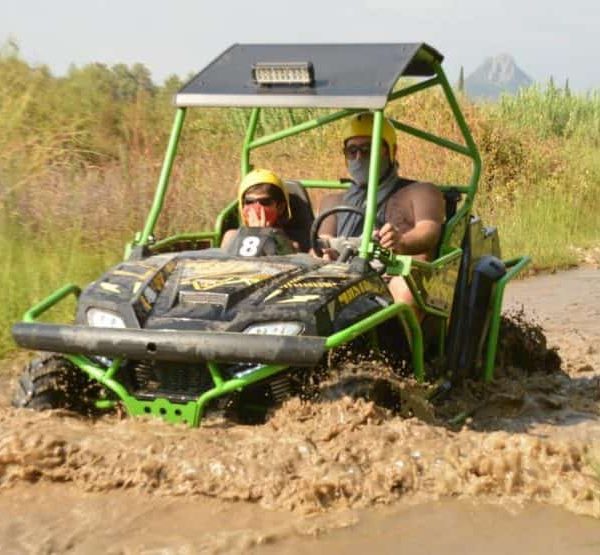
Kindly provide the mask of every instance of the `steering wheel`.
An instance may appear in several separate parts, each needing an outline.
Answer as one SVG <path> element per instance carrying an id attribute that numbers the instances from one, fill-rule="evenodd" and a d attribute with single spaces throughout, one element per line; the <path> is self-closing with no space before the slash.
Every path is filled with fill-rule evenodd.
<path id="1" fill-rule="evenodd" d="M 324 220 L 330 215 L 343 212 L 348 212 L 356 214 L 364 218 L 364 211 L 352 206 L 342 205 L 323 211 L 314 221 L 310 230 L 310 246 L 318 257 L 323 257 L 323 251 L 318 239 L 318 232 Z M 350 238 L 345 238 L 346 242 L 350 244 L 352 243 Z"/>

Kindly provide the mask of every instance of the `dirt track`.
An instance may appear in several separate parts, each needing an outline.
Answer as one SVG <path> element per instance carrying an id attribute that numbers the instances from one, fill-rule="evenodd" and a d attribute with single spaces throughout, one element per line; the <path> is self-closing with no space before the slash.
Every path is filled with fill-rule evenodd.
<path id="1" fill-rule="evenodd" d="M 526 314 L 538 319 L 563 360 L 562 372 L 508 373 L 489 391 L 471 390 L 470 396 L 484 395 L 486 404 L 472 406 L 472 416 L 460 430 L 438 423 L 394 417 L 363 402 L 342 401 L 317 405 L 288 402 L 267 424 L 257 427 L 234 426 L 218 419 L 195 431 L 155 422 L 119 420 L 111 416 L 92 423 L 63 414 L 35 414 L 7 409 L 7 387 L 0 394 L 0 551 L 4 553 L 225 553 L 242 551 L 304 553 L 328 550 L 359 553 L 376 548 L 381 553 L 466 552 L 506 553 L 510 550 L 532 553 L 600 553 L 600 511 L 600 484 L 594 466 L 600 457 L 600 270 L 586 268 L 527 280 L 509 286 L 507 307 L 524 306 Z"/>

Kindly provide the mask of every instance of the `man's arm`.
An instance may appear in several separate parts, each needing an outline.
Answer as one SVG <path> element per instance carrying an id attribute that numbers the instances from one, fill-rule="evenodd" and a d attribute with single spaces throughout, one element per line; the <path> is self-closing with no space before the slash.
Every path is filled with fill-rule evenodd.
<path id="1" fill-rule="evenodd" d="M 433 252 L 439 241 L 445 216 L 444 198 L 441 192 L 433 185 L 426 183 L 418 183 L 413 185 L 408 189 L 398 191 L 397 198 L 391 199 L 393 203 L 389 222 L 384 225 L 379 232 L 379 236 L 382 246 L 389 248 L 400 254 L 430 256 Z"/>
<path id="2" fill-rule="evenodd" d="M 441 224 L 432 220 L 421 220 L 415 224 L 413 228 L 400 236 L 398 243 L 398 252 L 401 254 L 413 255 L 428 254 L 435 248 L 439 240 L 441 233 Z"/>

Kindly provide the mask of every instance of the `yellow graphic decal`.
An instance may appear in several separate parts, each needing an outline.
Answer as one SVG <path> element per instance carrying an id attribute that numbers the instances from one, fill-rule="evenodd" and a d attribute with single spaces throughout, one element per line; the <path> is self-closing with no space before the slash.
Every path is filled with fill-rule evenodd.
<path id="1" fill-rule="evenodd" d="M 138 291 L 144 281 L 152 277 L 152 281 L 148 284 L 157 291 L 161 291 L 164 287 L 166 281 L 176 266 L 176 262 L 172 261 L 165 265 L 162 269 L 156 266 L 141 265 L 135 266 L 130 265 L 112 272 L 112 275 L 131 278 L 135 278 L 135 282 L 131 288 L 134 294 Z"/>
<path id="2" fill-rule="evenodd" d="M 387 290 L 383 285 L 364 280 L 350 287 L 339 295 L 338 299 L 341 304 L 348 304 L 360 296 L 369 293 L 385 294 Z"/>
<path id="3" fill-rule="evenodd" d="M 311 301 L 319 299 L 321 295 L 310 294 L 305 295 L 296 295 L 289 299 L 282 300 L 277 302 L 276 304 L 298 303 L 302 303 Z"/>
<path id="4" fill-rule="evenodd" d="M 117 276 L 132 277 L 137 279 L 141 279 L 143 280 L 150 276 L 153 272 L 153 271 L 148 270 L 143 273 L 136 273 L 131 271 L 121 270 L 113 270 L 112 274 Z"/>
<path id="5" fill-rule="evenodd" d="M 234 277 L 251 279 L 260 276 L 262 280 L 266 277 L 270 277 L 293 268 L 293 266 L 281 264 L 269 264 L 232 260 L 230 261 L 189 261 L 183 267 L 181 284 L 191 284 L 194 280 L 223 279 Z"/>
<path id="6" fill-rule="evenodd" d="M 115 275 L 129 277 L 133 277 L 139 279 L 143 281 L 147 279 L 159 270 L 159 268 L 152 266 L 140 264 L 135 266 L 131 265 L 125 266 L 124 268 L 116 270 L 112 272 Z"/>
<path id="7" fill-rule="evenodd" d="M 147 299 L 144 295 L 141 295 L 139 298 L 140 301 L 146 311 L 150 311 L 151 307 L 152 309 L 151 305 Z"/>
<path id="8" fill-rule="evenodd" d="M 278 289 L 269 294 L 265 299 L 264 298 L 265 302 L 274 298 L 282 294 L 283 292 L 283 290 L 282 289 Z"/>
<path id="9" fill-rule="evenodd" d="M 165 279 L 163 273 L 159 272 L 153 279 L 151 283 L 151 285 L 155 290 L 160 291 L 163 289 L 165 283 Z"/>
<path id="10" fill-rule="evenodd" d="M 176 266 L 176 262 L 172 260 L 172 261 L 169 262 L 164 266 L 163 270 L 168 274 L 172 273 Z"/>
<path id="11" fill-rule="evenodd" d="M 299 278 L 290 281 L 281 286 L 285 289 L 294 288 L 321 288 L 326 289 L 331 288 L 335 288 L 338 284 L 337 282 L 326 280 L 309 279 L 303 278 Z"/>
<path id="12" fill-rule="evenodd" d="M 269 275 L 259 274 L 261 275 L 243 276 L 244 277 L 236 276 L 208 279 L 193 279 L 186 284 L 191 284 L 194 289 L 200 291 L 214 289 L 214 288 L 240 284 L 247 286 L 254 284 L 269 278 Z"/>
<path id="13" fill-rule="evenodd" d="M 117 294 L 121 292 L 121 288 L 116 284 L 115 284 L 108 282 L 101 282 L 100 285 L 101 288 L 112 293 L 117 293 Z"/>

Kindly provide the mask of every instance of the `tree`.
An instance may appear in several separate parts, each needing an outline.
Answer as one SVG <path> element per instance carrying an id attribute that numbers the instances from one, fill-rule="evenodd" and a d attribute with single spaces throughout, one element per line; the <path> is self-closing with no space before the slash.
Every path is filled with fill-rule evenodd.
<path id="1" fill-rule="evenodd" d="M 9 37 L 4 44 L 0 46 L 0 58 L 9 59 L 18 59 L 20 54 L 20 49 L 19 45 L 17 41 L 14 37 L 10 36 Z"/>
<path id="2" fill-rule="evenodd" d="M 150 70 L 144 65 L 140 63 L 136 63 L 132 65 L 130 71 L 136 83 L 137 89 L 136 93 L 144 92 L 150 95 L 154 95 L 156 91 L 156 87 L 152 80 Z"/>
<path id="3" fill-rule="evenodd" d="M 72 67 L 64 81 L 62 111 L 65 117 L 76 123 L 78 129 L 77 140 L 77 148 L 85 158 L 96 161 L 107 158 L 116 158 L 118 154 L 118 144 L 121 138 L 121 132 L 119 127 L 120 113 L 119 103 L 115 102 L 116 79 L 113 71 L 103 64 L 99 63 L 91 63 L 80 68 Z"/>
<path id="4" fill-rule="evenodd" d="M 458 83 L 458 90 L 460 93 L 464 93 L 465 91 L 464 69 L 464 68 L 461 65 Z"/>
<path id="5" fill-rule="evenodd" d="M 175 74 L 170 74 L 165 80 L 163 86 L 163 90 L 169 94 L 173 94 L 177 92 L 182 86 L 183 82 L 180 77 Z"/>
<path id="6" fill-rule="evenodd" d="M 156 88 L 151 78 L 151 73 L 143 64 L 139 63 L 134 64 L 130 67 L 122 63 L 120 63 L 112 66 L 111 70 L 113 75 L 113 94 L 115 99 L 119 101 L 129 102 L 134 101 L 141 92 L 153 95 Z"/>

